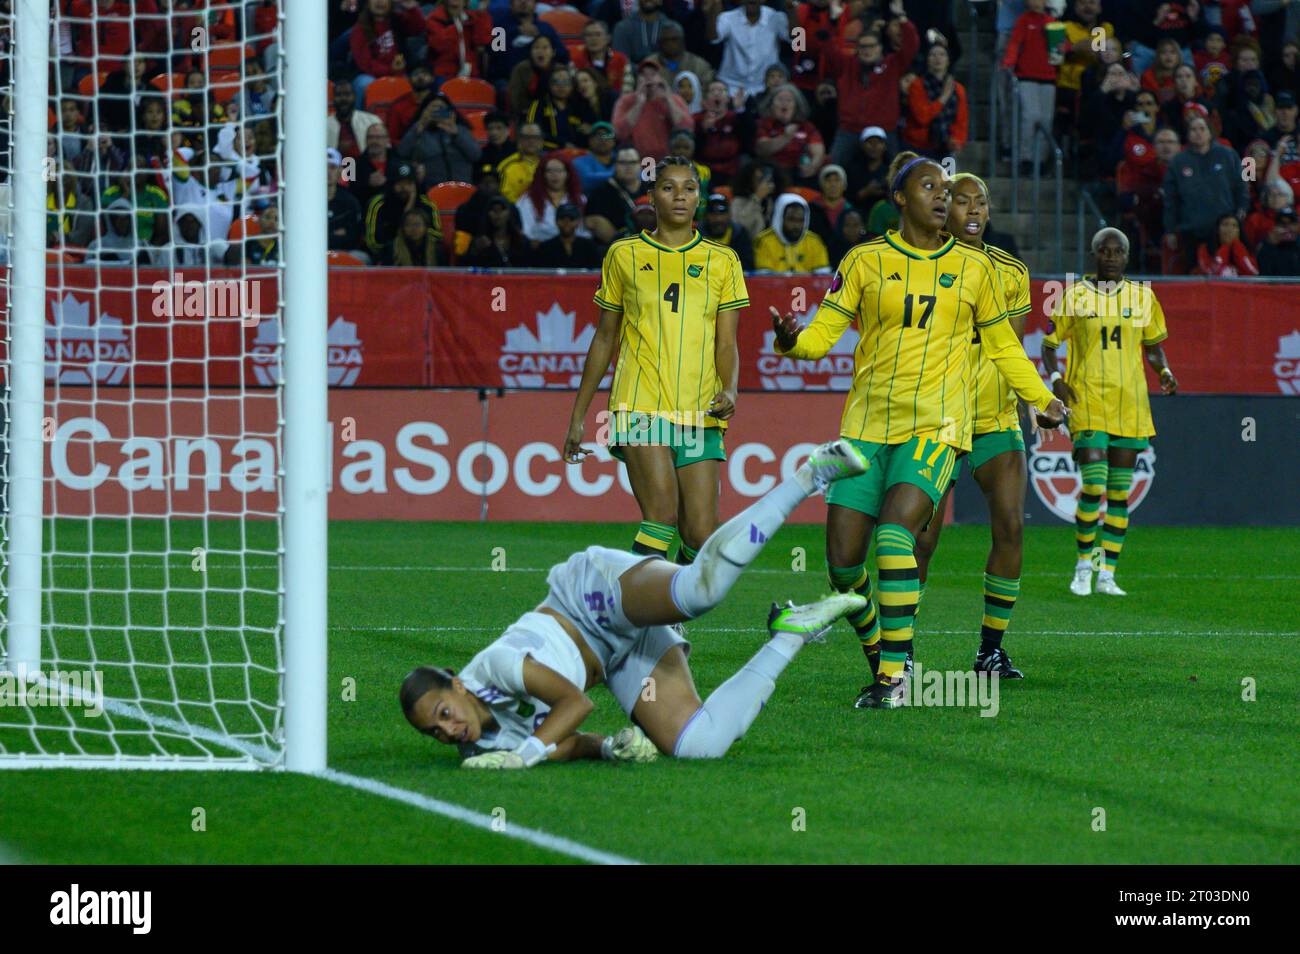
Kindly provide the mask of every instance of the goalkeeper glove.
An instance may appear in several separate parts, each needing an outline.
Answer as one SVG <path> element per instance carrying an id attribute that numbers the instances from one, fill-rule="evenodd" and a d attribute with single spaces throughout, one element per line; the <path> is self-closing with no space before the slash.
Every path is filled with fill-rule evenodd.
<path id="1" fill-rule="evenodd" d="M 465 759 L 461 764 L 462 769 L 520 769 L 527 768 L 523 758 L 513 752 L 507 751 L 493 751 Z"/>
<path id="2" fill-rule="evenodd" d="M 603 740 L 601 747 L 601 755 L 603 759 L 608 760 L 638 763 L 654 762 L 658 755 L 658 750 L 639 727 L 631 726 L 622 729 L 614 735 Z"/>

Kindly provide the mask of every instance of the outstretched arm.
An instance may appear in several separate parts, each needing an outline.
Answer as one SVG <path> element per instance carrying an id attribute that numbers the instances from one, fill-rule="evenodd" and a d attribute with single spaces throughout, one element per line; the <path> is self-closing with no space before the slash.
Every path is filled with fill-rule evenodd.
<path id="1" fill-rule="evenodd" d="M 1039 409 L 1039 422 L 1041 426 L 1054 427 L 1063 422 L 1065 415 L 1064 407 L 1043 384 L 1035 368 L 1028 358 L 1009 321 L 1000 319 L 979 328 L 985 355 L 994 361 L 998 370 L 1023 400 Z"/>
<path id="2" fill-rule="evenodd" d="M 578 463 L 592 451 L 581 446 L 585 419 L 591 402 L 600 383 L 610 364 L 618 338 L 622 312 L 602 309 L 597 327 L 584 362 L 583 374 L 575 400 L 563 449 L 563 459 L 570 463 Z"/>

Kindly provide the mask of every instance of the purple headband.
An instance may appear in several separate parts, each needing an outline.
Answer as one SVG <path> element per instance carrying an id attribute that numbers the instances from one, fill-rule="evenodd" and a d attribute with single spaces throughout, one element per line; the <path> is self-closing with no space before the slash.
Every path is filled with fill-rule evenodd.
<path id="1" fill-rule="evenodd" d="M 932 160 L 922 156 L 917 157 L 908 161 L 898 172 L 893 181 L 891 191 L 891 197 L 894 192 L 901 191 L 902 187 L 907 175 L 914 166 L 920 163 Z"/>

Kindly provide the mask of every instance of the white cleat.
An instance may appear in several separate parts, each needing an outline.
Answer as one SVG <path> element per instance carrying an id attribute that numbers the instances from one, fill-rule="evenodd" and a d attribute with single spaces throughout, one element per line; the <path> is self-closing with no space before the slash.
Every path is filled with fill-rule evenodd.
<path id="1" fill-rule="evenodd" d="M 1074 595 L 1085 596 L 1089 595 L 1092 591 L 1092 569 L 1091 565 L 1085 565 L 1083 566 L 1077 566 L 1072 580 L 1070 584 L 1070 590 Z"/>
<path id="2" fill-rule="evenodd" d="M 1126 591 L 1120 588 L 1115 581 L 1113 573 L 1104 573 L 1099 573 L 1096 585 L 1096 592 L 1101 594 L 1113 596 L 1127 596 Z"/>
<path id="3" fill-rule="evenodd" d="M 867 598 L 855 593 L 837 593 L 813 603 L 797 606 L 788 600 L 784 607 L 774 602 L 769 613 L 768 626 L 770 634 L 787 633 L 800 636 L 805 644 L 812 641 L 822 641 L 826 632 L 842 617 L 865 609 L 868 604 Z"/>
<path id="4" fill-rule="evenodd" d="M 795 473 L 801 484 L 811 493 L 825 490 L 832 482 L 866 473 L 870 462 L 845 438 L 819 445 Z"/>

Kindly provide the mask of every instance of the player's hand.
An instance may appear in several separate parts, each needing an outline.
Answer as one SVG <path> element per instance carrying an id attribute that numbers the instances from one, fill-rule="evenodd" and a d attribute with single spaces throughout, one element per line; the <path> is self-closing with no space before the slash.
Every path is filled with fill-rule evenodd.
<path id="1" fill-rule="evenodd" d="M 735 413 L 736 392 L 727 390 L 722 390 L 711 401 L 707 410 L 710 415 L 720 420 L 729 420 Z"/>
<path id="2" fill-rule="evenodd" d="M 512 751 L 493 751 L 465 759 L 461 764 L 461 768 L 466 769 L 496 770 L 511 769 L 523 769 L 527 767 L 522 757 Z"/>
<path id="3" fill-rule="evenodd" d="M 1172 371 L 1167 367 L 1160 373 L 1160 385 L 1162 393 L 1166 395 L 1172 395 L 1177 393 L 1177 381 Z"/>
<path id="4" fill-rule="evenodd" d="M 568 463 L 581 463 L 585 457 L 593 453 L 592 449 L 582 446 L 584 427 L 581 421 L 571 422 L 565 439 L 563 450 L 563 460 Z"/>
<path id="5" fill-rule="evenodd" d="M 1078 403 L 1077 395 L 1068 383 L 1063 378 L 1057 380 L 1052 386 L 1052 390 L 1058 399 L 1067 405 L 1072 406 Z"/>
<path id="6" fill-rule="evenodd" d="M 1059 399 L 1052 401 L 1045 410 L 1036 410 L 1036 422 L 1040 428 L 1051 430 L 1059 427 L 1065 420 L 1068 415 L 1068 411 L 1065 405 Z"/>
<path id="7" fill-rule="evenodd" d="M 639 727 L 631 726 L 622 729 L 616 734 L 605 739 L 601 747 L 602 758 L 614 761 L 637 763 L 646 763 L 654 761 L 658 756 L 658 750 Z"/>
<path id="8" fill-rule="evenodd" d="M 773 326 L 778 347 L 783 351 L 787 351 L 793 347 L 804 327 L 797 322 L 792 313 L 787 312 L 783 315 L 773 306 L 769 306 L 773 321 Z"/>

